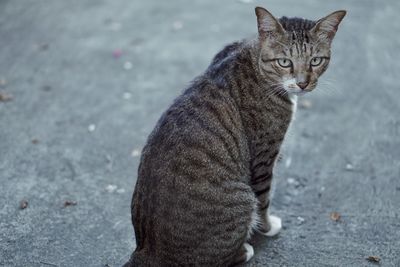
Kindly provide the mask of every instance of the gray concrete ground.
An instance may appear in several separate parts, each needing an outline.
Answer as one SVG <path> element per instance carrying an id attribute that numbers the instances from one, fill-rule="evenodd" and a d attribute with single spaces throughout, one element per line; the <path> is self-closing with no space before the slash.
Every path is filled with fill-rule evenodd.
<path id="1" fill-rule="evenodd" d="M 227 43 L 257 33 L 253 6 L 262 4 L 277 15 L 299 16 L 317 18 L 337 9 L 349 10 L 335 40 L 331 67 L 316 92 L 304 98 L 309 102 L 299 111 L 277 171 L 272 211 L 283 218 L 284 228 L 278 237 L 270 239 L 257 237 L 253 241 L 257 253 L 249 266 L 400 266 L 400 111 L 399 98 L 400 42 L 399 1 L 319 1 L 315 0 L 223 1 L 199 0 L 194 1 L 84 0 L 59 1 L 41 0 L 0 0 L 0 92 L 11 94 L 14 99 L 0 103 L 0 266 L 119 266 L 126 261 L 134 246 L 134 236 L 130 221 L 130 200 L 135 182 L 140 150 L 161 113 L 192 79 L 206 68 L 213 55 Z M 367 261 L 368 256 L 380 256 L 380 264 Z M 342 215 L 337 222 L 329 217 L 333 211 Z M 20 209 L 21 200 L 27 200 L 28 207 Z M 71 205 L 65 207 L 65 201 L 76 202 Z"/>

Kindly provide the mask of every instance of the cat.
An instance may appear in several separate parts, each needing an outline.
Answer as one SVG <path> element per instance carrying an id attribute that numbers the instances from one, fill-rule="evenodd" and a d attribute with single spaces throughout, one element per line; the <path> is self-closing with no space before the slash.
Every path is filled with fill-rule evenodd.
<path id="1" fill-rule="evenodd" d="M 269 236 L 277 235 L 282 226 L 280 218 L 269 214 L 268 209 L 270 205 L 269 196 L 274 165 L 295 109 L 297 96 L 311 91 L 316 87 L 318 78 L 326 71 L 330 60 L 331 43 L 346 11 L 337 11 L 317 21 L 284 17 L 277 19 L 263 7 L 255 7 L 259 34 L 257 38 L 235 42 L 227 46 L 215 56 L 205 73 L 194 80 L 161 117 L 143 149 L 131 208 L 137 246 L 130 259 L 124 266 L 232 266 L 249 261 L 255 252 L 248 242 L 254 231 Z"/>

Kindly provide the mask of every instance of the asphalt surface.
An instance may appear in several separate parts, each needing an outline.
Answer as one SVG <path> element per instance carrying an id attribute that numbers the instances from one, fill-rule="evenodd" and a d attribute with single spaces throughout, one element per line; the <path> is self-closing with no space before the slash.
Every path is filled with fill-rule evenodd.
<path id="1" fill-rule="evenodd" d="M 314 0 L 226 1 L 151 1 L 73 0 L 69 1 L 31 0 L 0 0 L 0 93 L 12 95 L 12 100 L 0 102 L 0 266 L 122 266 L 134 248 L 134 235 L 130 220 L 130 201 L 135 181 L 140 151 L 160 115 L 193 78 L 203 72 L 216 52 L 229 42 L 256 34 L 255 5 L 263 5 L 277 16 L 299 16 L 316 19 L 338 9 L 349 10 L 334 41 L 331 66 L 316 91 L 304 98 L 286 143 L 282 159 L 276 172 L 272 212 L 282 218 L 284 227 L 276 238 L 254 238 L 256 255 L 248 266 L 400 266 L 400 88 L 398 79 L 400 68 L 400 44 L 399 1 L 320 1 Z M 380 264 L 367 261 L 368 256 L 379 256 Z M 27 200 L 27 207 L 21 209 L 20 202 Z"/>

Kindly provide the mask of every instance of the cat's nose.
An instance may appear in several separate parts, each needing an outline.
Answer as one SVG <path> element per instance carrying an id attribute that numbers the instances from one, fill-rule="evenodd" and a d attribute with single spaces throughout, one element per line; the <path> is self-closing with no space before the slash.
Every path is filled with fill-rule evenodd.
<path id="1" fill-rule="evenodd" d="M 308 86 L 309 83 L 307 82 L 298 82 L 297 85 L 299 87 L 303 90 L 304 89 Z"/>

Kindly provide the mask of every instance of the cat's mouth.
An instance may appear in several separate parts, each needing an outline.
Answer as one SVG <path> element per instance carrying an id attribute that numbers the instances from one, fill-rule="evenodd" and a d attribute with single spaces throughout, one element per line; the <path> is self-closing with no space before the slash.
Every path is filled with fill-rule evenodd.
<path id="1" fill-rule="evenodd" d="M 293 84 L 285 85 L 284 83 L 283 87 L 286 92 L 290 94 L 297 95 L 303 95 L 310 91 L 307 87 L 303 89 L 296 85 L 297 84 Z"/>
<path id="2" fill-rule="evenodd" d="M 287 93 L 295 95 L 303 95 L 307 93 L 312 91 L 316 86 L 316 84 L 314 83 L 296 83 L 296 80 L 294 79 L 290 79 L 283 82 L 283 88 Z"/>

